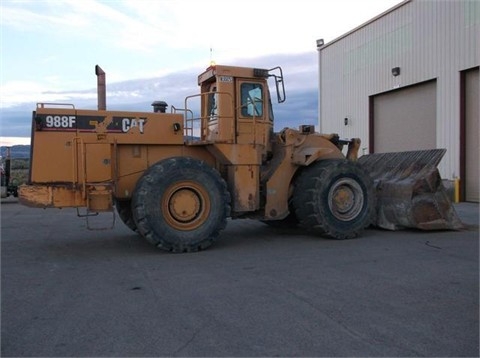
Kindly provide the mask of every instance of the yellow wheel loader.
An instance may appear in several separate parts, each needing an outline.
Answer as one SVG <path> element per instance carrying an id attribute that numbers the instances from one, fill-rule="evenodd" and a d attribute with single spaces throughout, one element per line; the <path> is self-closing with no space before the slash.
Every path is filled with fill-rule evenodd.
<path id="1" fill-rule="evenodd" d="M 286 128 L 276 134 L 273 130 L 274 119 L 268 81 L 273 79 L 277 103 L 285 102 L 284 78 L 281 67 L 266 69 L 213 65 L 197 77 L 201 93 L 187 97 L 180 109 L 172 105 L 168 114 L 166 102 L 156 100 L 153 112 L 106 111 L 105 71 L 96 66 L 98 81 L 98 110 L 81 110 L 70 104 L 38 103 L 32 119 L 30 181 L 19 189 L 20 201 L 27 206 L 63 208 L 67 207 L 86 208 L 84 217 L 115 209 L 125 224 L 157 247 L 171 252 L 190 252 L 208 248 L 227 224 L 227 219 L 247 218 L 260 220 L 270 225 L 293 225 L 338 239 L 354 238 L 371 224 L 391 229 L 414 227 L 425 229 L 456 228 L 459 222 L 446 196 L 434 198 L 443 189 L 438 181 L 436 165 L 427 160 L 421 163 L 420 179 L 411 181 L 412 175 L 383 178 L 382 167 L 391 162 L 391 156 L 381 158 L 365 156 L 357 160 L 360 139 L 340 139 L 337 134 L 325 135 L 316 133 L 312 125 L 303 125 L 296 129 Z M 416 208 L 403 205 L 412 202 L 418 191 L 428 199 L 421 201 L 421 215 L 410 215 Z M 403 167 L 411 168 L 411 154 L 400 155 Z M 418 155 L 426 159 L 424 151 Z M 392 192 L 396 200 L 388 198 Z"/>

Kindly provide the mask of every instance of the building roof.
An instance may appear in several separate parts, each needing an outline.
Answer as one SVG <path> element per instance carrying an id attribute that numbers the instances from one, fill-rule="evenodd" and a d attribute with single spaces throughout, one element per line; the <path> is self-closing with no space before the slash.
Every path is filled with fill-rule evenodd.
<path id="1" fill-rule="evenodd" d="M 388 14 L 414 0 L 405 0 L 378 15 L 364 23 L 351 30 L 344 34 L 325 44 L 320 46 L 318 46 L 318 50 L 322 50 L 331 45 L 350 35 L 355 32 L 364 27 L 365 27 L 381 18 Z"/>

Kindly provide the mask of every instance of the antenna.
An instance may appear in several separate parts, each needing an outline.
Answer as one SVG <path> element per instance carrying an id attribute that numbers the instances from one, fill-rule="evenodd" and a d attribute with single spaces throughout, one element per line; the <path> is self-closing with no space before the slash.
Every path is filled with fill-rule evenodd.
<path id="1" fill-rule="evenodd" d="M 213 59 L 213 49 L 214 48 L 210 47 L 210 66 L 215 66 L 215 61 Z"/>

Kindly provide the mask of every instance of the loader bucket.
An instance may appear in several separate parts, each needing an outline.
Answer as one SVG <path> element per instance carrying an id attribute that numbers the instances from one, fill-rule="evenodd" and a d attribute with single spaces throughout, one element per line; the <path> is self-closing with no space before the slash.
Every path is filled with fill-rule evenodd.
<path id="1" fill-rule="evenodd" d="M 444 187 L 437 167 L 445 153 L 446 149 L 427 150 L 386 153 L 377 153 L 361 156 L 358 161 L 370 175 L 374 182 L 376 193 L 376 220 L 375 225 L 383 229 L 396 230 L 407 228 L 414 228 L 424 230 L 458 230 L 463 228 L 463 224 L 459 218 Z"/>

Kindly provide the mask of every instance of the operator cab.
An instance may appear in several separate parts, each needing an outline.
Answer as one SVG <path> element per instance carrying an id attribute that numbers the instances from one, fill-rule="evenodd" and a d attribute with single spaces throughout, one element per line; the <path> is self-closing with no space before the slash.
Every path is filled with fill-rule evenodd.
<path id="1" fill-rule="evenodd" d="M 270 70 L 228 66 L 213 65 L 198 77 L 198 83 L 201 88 L 201 141 L 217 143 L 244 144 L 262 145 L 266 148 L 270 145 L 269 141 L 274 122 L 271 99 L 267 79 L 274 76 L 277 89 L 277 97 L 279 104 L 285 100 L 285 93 L 281 68 L 277 67 Z M 280 75 L 271 73 L 276 70 Z"/>

